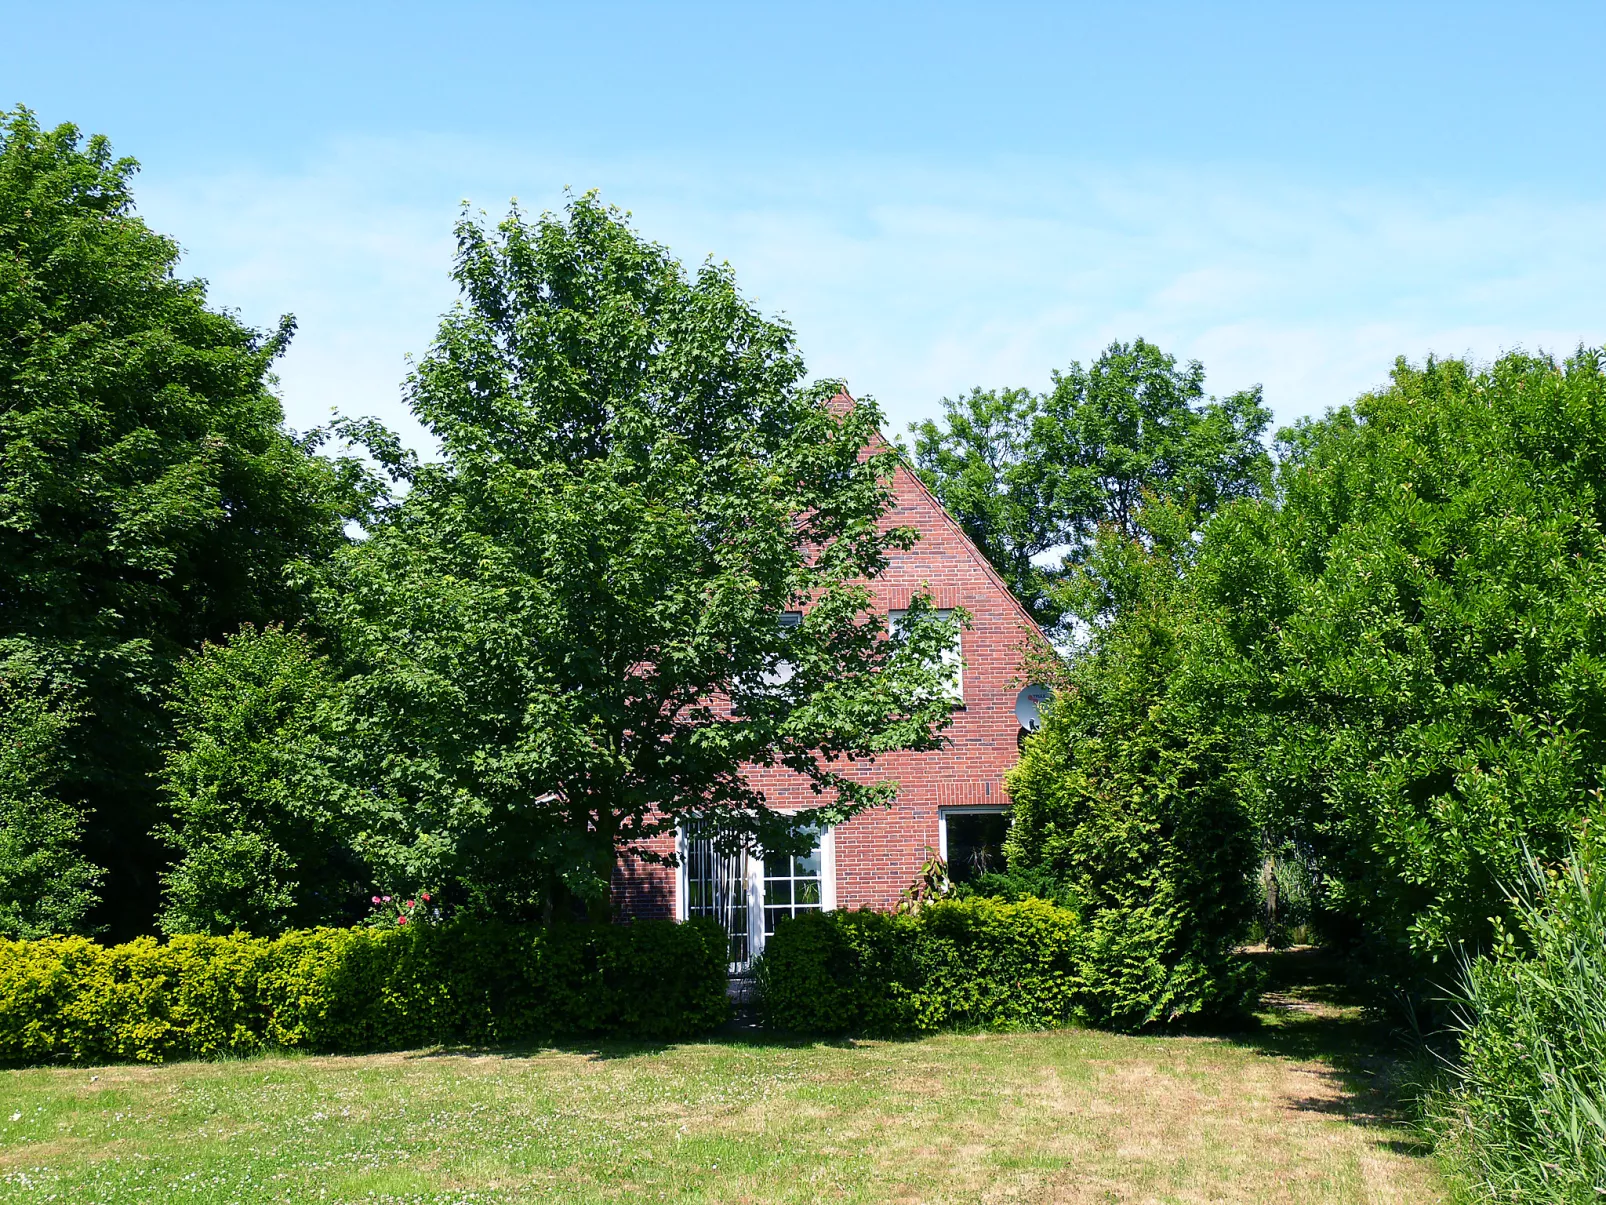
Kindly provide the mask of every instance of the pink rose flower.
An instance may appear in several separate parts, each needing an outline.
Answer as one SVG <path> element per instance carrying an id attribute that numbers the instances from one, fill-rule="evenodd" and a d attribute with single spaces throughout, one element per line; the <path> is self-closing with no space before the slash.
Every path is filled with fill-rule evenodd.
<path id="1" fill-rule="evenodd" d="M 381 898 L 377 895 L 372 897 L 372 903 L 377 905 L 381 902 Z"/>
<path id="2" fill-rule="evenodd" d="M 407 916 L 400 916 L 397 921 L 398 925 L 404 925 L 409 922 Z"/>

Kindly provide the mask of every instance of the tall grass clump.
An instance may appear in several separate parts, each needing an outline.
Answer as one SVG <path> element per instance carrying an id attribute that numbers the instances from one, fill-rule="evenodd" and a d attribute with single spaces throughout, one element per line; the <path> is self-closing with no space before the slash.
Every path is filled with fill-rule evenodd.
<path id="1" fill-rule="evenodd" d="M 1452 1074 L 1452 1086 L 1434 1110 L 1444 1150 L 1474 1199 L 1544 1203 L 1596 1202 L 1606 1198 L 1606 858 L 1597 839 L 1585 842 L 1560 868 L 1547 868 L 1529 854 L 1513 904 L 1513 925 L 1497 925 L 1494 950 L 1464 967 L 1461 1006 L 1461 1061 Z"/>

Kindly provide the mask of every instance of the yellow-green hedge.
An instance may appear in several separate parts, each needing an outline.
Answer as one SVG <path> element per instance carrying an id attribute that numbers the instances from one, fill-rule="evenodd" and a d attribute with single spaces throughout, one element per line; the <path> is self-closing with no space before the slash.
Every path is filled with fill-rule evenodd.
<path id="1" fill-rule="evenodd" d="M 867 910 L 807 913 L 783 922 L 768 942 L 756 969 L 760 1010 L 769 1026 L 796 1033 L 891 1033 L 962 1028 L 1030 1028 L 1060 1025 L 1082 1017 L 1085 991 L 1081 964 L 1085 935 L 1076 913 L 1036 899 L 1014 903 L 981 898 L 932 903 L 912 915 L 895 915 Z"/>
<path id="2" fill-rule="evenodd" d="M 539 928 L 465 922 L 407 930 L 321 929 L 294 931 L 272 940 L 248 937 L 179 937 L 162 943 L 148 937 L 110 948 L 76 937 L 0 942 L 0 1061 L 13 1064 L 58 1061 L 157 1061 L 290 1047 L 326 1052 L 354 1052 L 460 1041 L 478 1043 L 595 1036 L 678 1038 L 713 1029 L 727 1018 L 725 937 L 709 922 Z"/>

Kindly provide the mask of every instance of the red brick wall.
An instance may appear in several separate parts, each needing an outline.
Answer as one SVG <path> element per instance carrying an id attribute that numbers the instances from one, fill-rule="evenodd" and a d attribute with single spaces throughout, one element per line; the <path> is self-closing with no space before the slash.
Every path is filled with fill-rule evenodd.
<path id="1" fill-rule="evenodd" d="M 1006 803 L 1001 779 L 1018 757 L 1015 699 L 1024 682 L 1018 672 L 1027 642 L 1042 640 L 1035 626 L 985 560 L 914 475 L 900 465 L 894 481 L 895 505 L 887 525 L 916 527 L 922 537 L 908 553 L 894 553 L 887 572 L 872 585 L 881 612 L 903 608 L 920 589 L 928 589 L 938 607 L 964 607 L 971 615 L 972 628 L 962 634 L 963 702 L 947 732 L 949 747 L 935 752 L 892 754 L 857 770 L 868 781 L 896 779 L 899 793 L 893 807 L 865 812 L 835 831 L 838 907 L 891 907 L 925 861 L 927 848 L 939 848 L 939 808 Z M 626 860 L 615 883 L 627 916 L 673 916 L 676 871 Z M 754 770 L 754 779 L 772 806 L 804 808 L 817 801 L 804 779 L 785 770 Z M 673 849 L 671 837 L 653 843 L 661 853 Z"/>

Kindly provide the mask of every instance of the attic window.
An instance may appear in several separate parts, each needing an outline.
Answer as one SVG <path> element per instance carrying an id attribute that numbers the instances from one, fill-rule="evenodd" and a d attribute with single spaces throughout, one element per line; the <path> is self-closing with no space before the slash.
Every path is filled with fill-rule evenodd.
<path id="1" fill-rule="evenodd" d="M 782 659 L 776 661 L 773 666 L 762 674 L 762 680 L 766 686 L 779 686 L 789 682 L 795 672 L 795 666 L 789 661 Z M 787 611 L 779 615 L 779 625 L 783 631 L 789 633 L 801 625 L 803 614 L 799 611 Z"/>
<path id="2" fill-rule="evenodd" d="M 955 704 L 963 704 L 964 699 L 963 682 L 963 663 L 960 633 L 956 632 L 952 644 L 941 653 L 941 665 L 947 672 L 946 693 Z M 889 631 L 895 636 L 902 634 L 907 610 L 895 609 L 889 612 Z M 944 608 L 932 612 L 940 621 L 947 622 L 952 618 L 952 609 Z"/>

